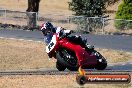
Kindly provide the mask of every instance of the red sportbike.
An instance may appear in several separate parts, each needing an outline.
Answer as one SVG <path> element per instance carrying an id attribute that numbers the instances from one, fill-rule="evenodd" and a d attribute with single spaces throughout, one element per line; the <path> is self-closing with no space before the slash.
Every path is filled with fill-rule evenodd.
<path id="1" fill-rule="evenodd" d="M 64 71 L 66 68 L 70 70 L 70 71 L 74 71 L 78 70 L 78 69 L 80 66 L 85 69 L 91 69 L 104 70 L 107 66 L 107 62 L 106 60 L 100 53 L 93 49 L 92 51 L 87 51 L 78 44 L 74 43 L 75 42 L 70 42 L 66 36 L 61 38 L 60 39 L 56 33 L 55 33 L 52 38 L 52 39 L 48 45 L 46 47 L 46 51 L 50 56 L 55 58 L 56 60 L 57 58 L 56 64 L 56 68 L 60 71 Z"/>

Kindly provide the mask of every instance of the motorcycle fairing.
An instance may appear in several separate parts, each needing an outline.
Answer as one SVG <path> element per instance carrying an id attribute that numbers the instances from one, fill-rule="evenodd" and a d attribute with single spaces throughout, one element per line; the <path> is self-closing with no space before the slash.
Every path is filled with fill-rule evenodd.
<path id="1" fill-rule="evenodd" d="M 56 47 L 58 43 L 57 44 L 58 40 L 57 34 L 54 34 L 50 42 L 46 47 L 46 53 L 51 53 L 49 52 L 54 51 L 52 50 L 56 48 L 54 47 Z"/>
<path id="2" fill-rule="evenodd" d="M 96 57 L 93 55 L 89 55 L 86 50 L 85 50 L 79 45 L 78 45 L 71 43 L 67 40 L 65 39 L 67 38 L 63 39 L 60 41 L 60 45 L 64 47 L 65 48 L 72 50 L 74 53 L 75 51 L 76 57 L 77 57 L 79 66 L 85 66 L 85 65 L 87 66 L 91 65 L 89 66 L 97 64 Z M 86 60 L 86 58 L 87 58 L 87 59 Z"/>

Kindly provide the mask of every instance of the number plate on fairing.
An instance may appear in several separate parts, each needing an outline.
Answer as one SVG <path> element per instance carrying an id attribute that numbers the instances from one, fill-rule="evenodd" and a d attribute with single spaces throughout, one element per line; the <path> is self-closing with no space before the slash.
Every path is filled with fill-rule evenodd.
<path id="1" fill-rule="evenodd" d="M 47 53 L 51 52 L 54 48 L 56 44 L 56 35 L 53 35 L 51 42 L 46 46 L 46 51 Z"/>

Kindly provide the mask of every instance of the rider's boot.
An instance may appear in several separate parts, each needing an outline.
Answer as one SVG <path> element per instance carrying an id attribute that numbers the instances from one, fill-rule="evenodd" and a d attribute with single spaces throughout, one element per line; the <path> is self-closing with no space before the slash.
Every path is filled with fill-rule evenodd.
<path id="1" fill-rule="evenodd" d="M 87 44 L 85 44 L 85 50 L 88 51 L 93 51 L 94 50 L 94 46 Z"/>
<path id="2" fill-rule="evenodd" d="M 84 47 L 86 51 L 93 51 L 94 50 L 94 46 L 87 44 L 87 39 L 84 39 L 83 42 L 83 47 Z"/>

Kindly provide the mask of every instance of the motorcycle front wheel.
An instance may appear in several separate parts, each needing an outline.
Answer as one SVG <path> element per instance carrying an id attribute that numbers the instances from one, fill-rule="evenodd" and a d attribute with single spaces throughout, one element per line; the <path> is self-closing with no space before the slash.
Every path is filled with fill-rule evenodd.
<path id="1" fill-rule="evenodd" d="M 96 64 L 95 69 L 100 70 L 104 70 L 107 66 L 107 62 L 105 58 L 98 52 L 96 50 L 97 56 L 96 54 L 97 60 L 97 66 Z"/>
<path id="2" fill-rule="evenodd" d="M 56 68 L 60 71 L 64 71 L 66 68 L 64 65 L 57 61 L 56 64 Z"/>
<path id="3" fill-rule="evenodd" d="M 95 65 L 95 69 L 99 70 L 103 70 L 107 67 L 107 63 L 105 59 L 101 59 L 103 60 L 100 62 L 98 60 L 96 67 Z"/>

